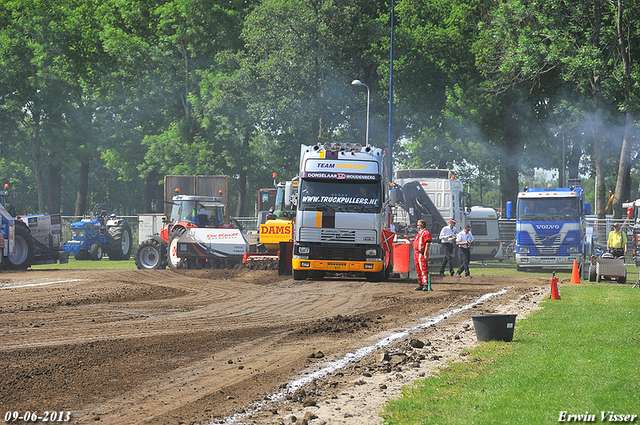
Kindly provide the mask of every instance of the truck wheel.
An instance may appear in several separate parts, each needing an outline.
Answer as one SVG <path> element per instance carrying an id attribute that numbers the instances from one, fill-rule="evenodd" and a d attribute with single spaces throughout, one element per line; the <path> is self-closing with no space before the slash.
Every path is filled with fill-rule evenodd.
<path id="1" fill-rule="evenodd" d="M 293 269 L 293 279 L 296 280 L 305 280 L 307 277 L 307 271 L 305 270 L 299 270 Z"/>
<path id="2" fill-rule="evenodd" d="M 384 266 L 381 271 L 377 272 L 365 272 L 364 274 L 367 281 L 374 282 L 380 282 L 384 280 L 385 272 Z"/>
<path id="3" fill-rule="evenodd" d="M 127 222 L 123 222 L 117 226 L 112 226 L 107 229 L 106 240 L 106 249 L 110 260 L 127 260 L 130 258 L 132 247 L 132 243 L 131 228 Z"/>
<path id="4" fill-rule="evenodd" d="M 15 239 L 13 254 L 7 257 L 6 268 L 12 270 L 25 270 L 33 264 L 35 253 L 33 240 L 28 229 L 22 225 L 15 225 Z"/>
<path id="5" fill-rule="evenodd" d="M 99 243 L 94 243 L 91 248 L 90 253 L 91 260 L 96 261 L 98 261 L 102 259 L 103 253 L 102 248 Z"/>
<path id="6" fill-rule="evenodd" d="M 591 282 L 595 282 L 596 280 L 596 266 L 592 264 L 589 267 L 589 281 Z"/>
<path id="7" fill-rule="evenodd" d="M 149 239 L 142 242 L 138 247 L 134 255 L 135 263 L 138 269 L 162 269 L 166 268 L 166 246 L 154 239 Z"/>
<path id="8" fill-rule="evenodd" d="M 177 243 L 180 238 L 185 232 L 184 228 L 180 227 L 172 231 L 168 246 L 168 254 L 167 256 L 169 268 L 176 269 L 180 268 L 180 259 L 177 255 Z"/>

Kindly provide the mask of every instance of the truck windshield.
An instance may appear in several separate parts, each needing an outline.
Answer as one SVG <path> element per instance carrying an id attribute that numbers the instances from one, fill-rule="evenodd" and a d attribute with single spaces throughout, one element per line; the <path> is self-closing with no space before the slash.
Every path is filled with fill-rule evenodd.
<path id="1" fill-rule="evenodd" d="M 380 212 L 381 208 L 381 195 L 380 182 L 362 182 L 326 181 L 302 180 L 300 188 L 300 209 L 304 210 L 375 213 Z"/>
<path id="2" fill-rule="evenodd" d="M 278 186 L 276 195 L 274 211 L 280 211 L 284 209 L 283 207 L 284 201 L 284 187 L 279 187 Z"/>
<path id="3" fill-rule="evenodd" d="M 581 213 L 579 198 L 562 198 L 552 197 L 554 198 L 534 199 L 520 198 L 518 201 L 518 220 L 523 221 L 552 221 L 557 220 L 572 221 L 579 220 Z"/>

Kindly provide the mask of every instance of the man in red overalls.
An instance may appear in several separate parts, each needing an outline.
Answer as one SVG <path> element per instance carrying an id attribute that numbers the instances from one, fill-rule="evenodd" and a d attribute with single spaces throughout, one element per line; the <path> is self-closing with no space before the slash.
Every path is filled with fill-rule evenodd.
<path id="1" fill-rule="evenodd" d="M 417 222 L 418 232 L 413 242 L 414 255 L 414 259 L 419 286 L 415 288 L 415 290 L 432 291 L 431 285 L 428 273 L 428 262 L 430 246 L 432 241 L 432 237 L 430 233 L 426 228 L 426 221 L 422 219 Z"/>

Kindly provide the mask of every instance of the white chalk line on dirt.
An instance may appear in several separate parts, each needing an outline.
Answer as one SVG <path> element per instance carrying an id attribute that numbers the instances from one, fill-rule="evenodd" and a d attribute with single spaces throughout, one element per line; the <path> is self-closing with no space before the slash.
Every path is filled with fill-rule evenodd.
<path id="1" fill-rule="evenodd" d="M 274 394 L 267 398 L 271 401 L 277 401 L 283 398 L 288 394 L 293 393 L 304 386 L 327 375 L 345 367 L 350 363 L 360 359 L 380 348 L 390 345 L 392 342 L 405 337 L 416 331 L 424 329 L 434 325 L 444 320 L 450 316 L 471 308 L 476 305 L 485 301 L 494 296 L 503 294 L 507 292 L 509 288 L 505 288 L 500 291 L 493 293 L 486 294 L 474 301 L 461 307 L 456 308 L 433 317 L 423 318 L 421 323 L 399 332 L 393 334 L 386 337 L 374 344 L 369 346 L 360 348 L 353 353 L 348 353 L 342 358 L 325 364 L 323 368 L 313 372 L 309 372 L 303 376 L 287 384 L 285 391 Z M 253 410 L 242 413 L 226 418 L 224 422 L 212 422 L 208 425 L 230 425 L 261 410 L 268 405 L 269 401 L 260 403 L 256 403 Z"/>
<path id="2" fill-rule="evenodd" d="M 20 288 L 27 287 L 40 286 L 53 284 L 60 283 L 66 283 L 82 281 L 84 279 L 71 279 L 69 280 L 62 280 L 46 282 L 37 283 L 12 286 L 4 286 L 0 287 L 0 289 L 7 289 Z"/>

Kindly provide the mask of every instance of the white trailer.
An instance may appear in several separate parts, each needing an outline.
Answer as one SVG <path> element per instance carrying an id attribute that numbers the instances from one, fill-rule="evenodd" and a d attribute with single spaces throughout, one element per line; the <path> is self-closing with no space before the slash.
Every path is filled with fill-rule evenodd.
<path id="1" fill-rule="evenodd" d="M 463 183 L 459 180 L 451 170 L 437 169 L 412 169 L 397 171 L 395 181 L 403 195 L 398 197 L 398 206 L 394 211 L 394 221 L 399 233 L 410 234 L 415 231 L 415 222 L 419 219 L 425 219 L 433 240 L 437 242 L 441 228 L 447 224 L 452 219 L 456 221 L 456 227 L 460 232 L 466 224 L 470 225 L 475 239 L 472 255 L 472 260 L 489 260 L 496 259 L 501 260 L 507 258 L 503 253 L 499 230 L 497 213 L 493 208 L 470 205 L 470 198 L 464 191 Z M 439 261 L 444 257 L 444 252 L 440 244 L 435 243 L 431 245 L 430 260 Z M 427 200 L 418 188 L 417 184 L 428 197 Z"/>

